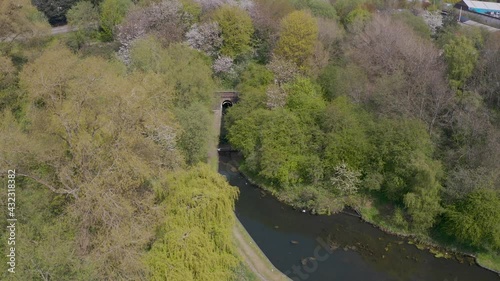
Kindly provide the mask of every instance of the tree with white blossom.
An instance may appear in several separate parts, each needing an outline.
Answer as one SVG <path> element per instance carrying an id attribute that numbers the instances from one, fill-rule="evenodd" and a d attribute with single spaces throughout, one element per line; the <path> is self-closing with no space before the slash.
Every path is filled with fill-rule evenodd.
<path id="1" fill-rule="evenodd" d="M 341 194 L 346 195 L 350 195 L 355 194 L 358 190 L 358 186 L 361 182 L 360 179 L 361 173 L 355 170 L 348 168 L 346 163 L 343 162 L 335 167 L 334 175 L 330 179 L 332 185 L 334 189 L 338 190 Z"/>
<path id="2" fill-rule="evenodd" d="M 228 73 L 232 71 L 234 71 L 233 68 L 233 59 L 229 57 L 225 56 L 221 56 L 214 61 L 213 65 L 213 69 L 216 74 L 224 73 Z"/>
<path id="3" fill-rule="evenodd" d="M 153 34 L 165 45 L 172 43 L 181 41 L 189 21 L 190 15 L 182 10 L 182 4 L 177 0 L 165 0 L 145 8 L 140 8 L 129 12 L 124 21 L 118 28 L 118 40 L 122 45 L 118 53 L 120 58 L 127 64 L 129 60 L 129 51 L 132 43 L 147 34 Z"/>
<path id="4" fill-rule="evenodd" d="M 221 34 L 221 30 L 217 22 L 208 22 L 199 25 L 195 24 L 186 34 L 187 41 L 189 45 L 193 48 L 204 52 L 210 56 L 217 56 L 222 45 L 223 41 Z"/>

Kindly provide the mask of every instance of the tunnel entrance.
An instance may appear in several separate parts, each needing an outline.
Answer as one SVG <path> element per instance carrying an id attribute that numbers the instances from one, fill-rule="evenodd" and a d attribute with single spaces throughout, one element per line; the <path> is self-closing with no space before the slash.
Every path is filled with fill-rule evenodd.
<path id="1" fill-rule="evenodd" d="M 222 107 L 221 114 L 222 112 L 221 125 L 219 139 L 219 143 L 223 145 L 224 145 L 228 144 L 227 133 L 227 131 L 225 127 L 224 120 L 223 116 L 226 114 L 228 109 L 233 106 L 233 102 L 229 100 L 224 100 L 222 103 Z"/>
<path id="2" fill-rule="evenodd" d="M 227 132 L 225 124 L 224 116 L 225 116 L 229 108 L 231 108 L 234 104 L 238 102 L 239 98 L 239 93 L 234 91 L 222 91 L 217 93 L 219 98 L 217 103 L 214 103 L 215 109 L 214 107 L 214 112 L 217 112 L 216 116 L 218 125 L 219 145 L 219 149 L 225 149 L 230 148 L 227 138 Z"/>
<path id="3" fill-rule="evenodd" d="M 232 101 L 228 100 L 226 100 L 222 102 L 222 115 L 225 115 L 227 111 L 227 109 L 233 106 L 233 105 Z"/>

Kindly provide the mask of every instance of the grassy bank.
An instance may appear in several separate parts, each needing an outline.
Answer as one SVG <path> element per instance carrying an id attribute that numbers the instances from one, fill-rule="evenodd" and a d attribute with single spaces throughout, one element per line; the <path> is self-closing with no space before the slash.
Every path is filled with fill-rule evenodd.
<path id="1" fill-rule="evenodd" d="M 274 266 L 268 259 L 248 233 L 241 223 L 236 218 L 236 224 L 233 230 L 236 246 L 240 254 L 244 261 L 245 265 L 248 269 L 242 276 L 243 279 L 238 280 L 256 280 L 279 281 L 286 281 L 290 279 L 278 270 Z"/>

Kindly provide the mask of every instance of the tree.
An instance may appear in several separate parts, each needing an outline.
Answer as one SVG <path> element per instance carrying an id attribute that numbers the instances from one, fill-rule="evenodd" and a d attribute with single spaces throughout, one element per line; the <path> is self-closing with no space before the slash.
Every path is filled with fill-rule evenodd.
<path id="1" fill-rule="evenodd" d="M 367 160 L 367 156 L 373 148 L 370 143 L 368 133 L 370 126 L 370 122 L 367 114 L 358 106 L 350 102 L 345 96 L 337 98 L 330 103 L 326 109 L 324 120 L 321 125 L 325 135 L 322 147 L 324 147 L 322 154 L 323 166 L 327 174 L 333 174 L 339 165 L 344 163 L 351 168 L 364 172 L 368 169 Z"/>
<path id="2" fill-rule="evenodd" d="M 274 52 L 277 55 L 296 64 L 300 67 L 304 68 L 308 59 L 311 57 L 314 52 L 314 48 L 318 35 L 318 28 L 316 20 L 309 14 L 303 11 L 295 11 L 286 16 L 281 22 L 281 26 L 280 37 Z"/>
<path id="3" fill-rule="evenodd" d="M 446 121 L 449 106 L 452 102 L 453 92 L 448 89 L 445 77 L 445 66 L 440 57 L 439 51 L 430 41 L 415 34 L 409 27 L 395 22 L 386 17 L 374 16 L 373 20 L 366 26 L 365 30 L 354 38 L 353 49 L 349 57 L 361 67 L 372 82 L 373 90 L 362 91 L 359 100 L 371 101 L 376 105 L 377 111 L 386 116 L 403 116 L 421 120 L 426 123 L 428 130 L 432 132 L 436 125 Z"/>
<path id="4" fill-rule="evenodd" d="M 304 151 L 308 150 L 309 138 L 305 133 L 305 128 L 297 116 L 286 109 L 282 108 L 271 111 L 260 109 L 254 111 L 243 118 L 235 121 L 233 125 L 227 130 L 229 131 L 228 138 L 232 145 L 242 151 L 245 156 L 245 167 L 267 181 L 274 187 L 278 189 L 293 185 L 303 181 L 301 168 L 302 169 L 306 159 Z"/>
<path id="5" fill-rule="evenodd" d="M 330 179 L 332 185 L 334 189 L 338 191 L 343 195 L 351 195 L 356 194 L 358 190 L 358 186 L 361 182 L 360 179 L 361 173 L 349 169 L 345 163 L 342 163 L 336 167 L 335 167 L 333 175 Z"/>
<path id="6" fill-rule="evenodd" d="M 121 23 L 125 16 L 129 8 L 132 4 L 131 0 L 104 0 L 100 6 L 100 20 L 101 36 L 104 41 L 110 41 L 113 39 L 115 26 Z"/>
<path id="7" fill-rule="evenodd" d="M 336 45 L 344 35 L 344 31 L 342 27 L 335 20 L 331 20 L 320 18 L 318 20 L 318 39 L 324 46 L 328 50 L 332 53 L 335 49 Z"/>
<path id="8" fill-rule="evenodd" d="M 246 11 L 234 6 L 225 5 L 215 11 L 213 15 L 213 19 L 218 22 L 221 30 L 223 41 L 221 49 L 221 54 L 234 58 L 235 57 L 249 51 L 250 49 L 251 38 L 254 31 L 251 18 Z"/>
<path id="9" fill-rule="evenodd" d="M 49 27 L 44 16 L 36 10 L 35 6 L 32 6 L 29 0 L 4 0 L 0 2 L 0 42 L 10 41 L 20 37 L 29 38 L 42 34 L 49 31 Z"/>
<path id="10" fill-rule="evenodd" d="M 194 0 L 195 2 L 201 6 L 203 12 L 206 13 L 221 7 L 221 6 L 226 5 L 240 6 L 243 10 L 245 8 L 244 7 L 248 6 L 249 2 L 251 3 L 251 1 L 245 0 L 239 1 L 237 2 L 233 0 Z"/>
<path id="11" fill-rule="evenodd" d="M 131 68 L 148 72 L 150 71 L 162 75 L 164 83 L 172 87 L 174 92 L 173 101 L 174 105 L 180 107 L 188 107 L 192 104 L 198 102 L 208 106 L 212 106 L 215 83 L 211 76 L 212 72 L 208 62 L 203 54 L 183 44 L 173 44 L 167 49 L 162 49 L 161 44 L 154 38 L 148 37 L 135 42 L 131 51 Z"/>
<path id="12" fill-rule="evenodd" d="M 282 88 L 275 84 L 273 84 L 268 86 L 266 90 L 267 100 L 266 104 L 268 108 L 273 109 L 279 108 L 283 108 L 285 106 L 287 98 L 287 94 Z"/>
<path id="13" fill-rule="evenodd" d="M 166 110 L 166 104 L 158 102 L 165 100 L 157 81 L 139 74 L 124 78 L 122 69 L 97 58 L 79 58 L 68 50 L 56 45 L 46 51 L 33 62 L 25 66 L 20 75 L 20 85 L 26 93 L 26 112 L 24 128 L 11 117 L 2 118 L 0 144 L 0 164 L 2 168 L 15 167 L 18 177 L 39 188 L 43 188 L 64 199 L 64 218 L 72 222 L 74 237 L 71 252 L 90 266 L 100 279 L 113 280 L 123 278 L 137 280 L 144 279 L 145 272 L 140 260 L 141 255 L 154 235 L 154 229 L 158 219 L 151 183 L 162 174 L 183 164 L 175 141 L 176 123 L 170 111 Z"/>
<path id="14" fill-rule="evenodd" d="M 285 84 L 294 80 L 300 73 L 298 66 L 294 63 L 281 57 L 273 56 L 272 60 L 267 66 L 268 69 L 273 72 L 276 84 L 281 87 Z"/>
<path id="15" fill-rule="evenodd" d="M 471 193 L 464 199 L 459 202 L 446 211 L 446 217 L 445 230 L 448 234 L 453 236 L 460 242 L 469 244 L 478 247 L 489 247 L 496 249 L 500 249 L 500 226 L 498 222 L 500 221 L 500 211 L 498 207 L 500 204 L 500 198 L 497 192 L 490 189 L 480 189 Z"/>
<path id="16" fill-rule="evenodd" d="M 287 94 L 286 107 L 296 114 L 300 118 L 302 122 L 311 126 L 320 123 L 326 104 L 320 92 L 318 85 L 313 83 L 310 79 L 302 78 L 297 78 L 296 80 L 288 84 L 283 87 Z"/>
<path id="17" fill-rule="evenodd" d="M 36 6 L 39 10 L 45 14 L 51 24 L 62 23 L 66 22 L 66 13 L 72 6 L 78 2 L 78 0 L 33 0 L 32 2 L 34 6 Z"/>
<path id="18" fill-rule="evenodd" d="M 463 36 L 459 36 L 454 39 L 444 46 L 444 53 L 446 60 L 448 64 L 448 76 L 450 80 L 450 85 L 456 89 L 460 88 L 464 83 L 470 76 L 478 59 L 478 52 L 471 41 L 467 38 Z"/>
<path id="19" fill-rule="evenodd" d="M 368 10 L 361 8 L 358 7 L 350 12 L 345 18 L 344 20 L 347 30 L 352 31 L 350 32 L 356 33 L 362 31 L 371 18 L 371 14 Z"/>
<path id="20" fill-rule="evenodd" d="M 309 9 L 315 17 L 333 20 L 337 20 L 337 15 L 334 7 L 327 1 L 317 0 L 295 1 L 297 0 L 293 1 L 295 6 L 299 9 Z"/>
<path id="21" fill-rule="evenodd" d="M 345 24 L 345 21 L 348 14 L 366 2 L 368 2 L 365 0 L 339 0 L 335 2 L 334 7 L 341 21 L 341 22 Z"/>
<path id="22" fill-rule="evenodd" d="M 382 191 L 387 198 L 395 202 L 402 202 L 404 195 L 412 190 L 413 186 L 418 183 L 414 181 L 415 171 L 414 164 L 418 164 L 422 161 L 431 167 L 433 146 L 430 137 L 422 123 L 415 120 L 391 120 L 387 119 L 379 121 L 375 127 L 368 132 L 373 144 L 377 149 L 374 153 L 369 156 L 369 164 L 373 170 L 377 171 L 384 175 L 384 182 L 382 186 Z"/>
<path id="23" fill-rule="evenodd" d="M 348 96 L 354 103 L 363 103 L 368 101 L 366 94 L 368 91 L 368 87 L 369 81 L 367 75 L 363 69 L 355 64 L 352 63 L 344 66 L 342 65 L 336 65 L 335 63 L 331 63 L 323 69 L 318 79 L 318 83 L 322 86 L 325 97 L 328 100 L 332 100 L 337 97 L 342 96 Z"/>
<path id="24" fill-rule="evenodd" d="M 368 135 L 375 150 L 369 152 L 364 166 L 369 189 L 376 190 L 380 189 L 381 194 L 397 205 L 403 205 L 410 219 L 410 225 L 413 230 L 420 232 L 424 232 L 434 225 L 436 216 L 441 213 L 440 198 L 442 171 L 440 162 L 432 159 L 433 147 L 430 137 L 422 123 L 414 120 L 380 120 L 368 131 Z"/>
<path id="25" fill-rule="evenodd" d="M 99 17 L 99 13 L 98 8 L 94 6 L 91 2 L 86 1 L 82 1 L 77 3 L 67 12 L 67 20 L 69 25 L 77 29 L 70 34 L 71 38 L 70 43 L 75 49 L 79 49 L 98 28 Z"/>
<path id="26" fill-rule="evenodd" d="M 392 15 L 393 18 L 401 22 L 402 22 L 412 28 L 416 33 L 424 38 L 429 38 L 431 35 L 431 30 L 426 22 L 422 17 L 415 15 L 412 13 L 408 11 L 402 11 L 404 12 L 399 12 Z M 429 16 L 434 15 L 429 13 L 428 12 L 426 19 L 430 21 L 433 19 Z"/>
<path id="27" fill-rule="evenodd" d="M 76 281 L 93 280 L 99 279 L 97 273 L 92 270 L 92 265 L 79 258 L 75 250 L 75 231 L 74 222 L 63 214 L 66 203 L 64 197 L 53 193 L 49 190 L 41 188 L 29 181 L 17 178 L 23 187 L 16 190 L 16 206 L 22 206 L 16 209 L 16 216 L 17 220 L 16 227 L 16 256 L 22 256 L 25 263 L 16 263 L 15 276 L 7 272 L 0 275 L 3 280 L 48 280 L 52 279 L 59 280 L 71 279 Z M 0 210 L 1 214 L 6 216 L 7 204 L 2 202 L 0 206 L 5 210 Z M 0 250 L 7 251 L 10 246 L 6 244 L 0 246 Z M 1 239 L 8 239 L 9 232 L 4 231 Z M 2 254 L 1 261 L 7 263 L 9 258 Z"/>
<path id="28" fill-rule="evenodd" d="M 99 19 L 99 12 L 97 8 L 90 2 L 84 1 L 79 2 L 70 9 L 67 14 L 68 24 L 74 27 L 78 28 L 78 31 L 83 31 L 87 32 L 90 30 L 94 30 L 97 26 Z"/>
<path id="29" fill-rule="evenodd" d="M 441 190 L 440 182 L 442 170 L 439 162 L 427 159 L 417 158 L 412 164 L 411 168 L 413 172 L 411 183 L 411 191 L 405 194 L 403 198 L 404 205 L 408 214 L 410 215 L 412 229 L 419 231 L 423 231 L 428 229 L 434 225 L 436 216 L 442 212 L 442 209 L 440 205 L 440 198 L 439 194 Z"/>
<path id="30" fill-rule="evenodd" d="M 278 38 L 280 20 L 286 15 L 295 10 L 290 1 L 286 0 L 275 0 L 271 1 L 263 0 L 255 0 L 253 8 L 249 12 L 255 28 L 255 36 L 257 40 L 255 40 L 255 50 L 260 62 L 265 63 L 271 58 L 271 52 L 275 45 Z"/>
<path id="31" fill-rule="evenodd" d="M 167 218 L 161 227 L 161 236 L 153 243 L 152 248 L 145 258 L 149 271 L 149 280 L 205 280 L 209 281 L 230 280 L 233 276 L 233 269 L 238 266 L 239 261 L 235 256 L 235 249 L 232 240 L 232 230 L 234 223 L 234 202 L 238 194 L 238 190 L 228 184 L 224 177 L 218 174 L 206 165 L 198 165 L 187 171 L 180 171 L 168 176 L 165 185 L 157 191 L 157 197 L 161 201 L 162 211 Z"/>
<path id="32" fill-rule="evenodd" d="M 222 47 L 223 41 L 221 31 L 218 22 L 210 22 L 197 25 L 196 23 L 186 35 L 187 41 L 190 46 L 195 49 L 202 51 L 204 51 L 207 55 L 216 57 L 219 52 L 221 45 Z"/>
<path id="33" fill-rule="evenodd" d="M 10 86 L 15 81 L 16 75 L 16 70 L 10 58 L 9 57 L 1 56 L 0 54 L 0 90 L 1 90 Z"/>
<path id="34" fill-rule="evenodd" d="M 130 64 L 130 50 L 134 42 L 139 39 L 146 36 L 155 36 L 157 40 L 165 46 L 181 41 L 193 16 L 187 11 L 183 9 L 181 3 L 177 0 L 166 0 L 157 3 L 153 2 L 150 6 L 144 7 L 137 7 L 129 12 L 123 21 L 123 23 L 117 27 L 118 31 L 117 38 L 121 45 L 119 52 L 119 56 L 126 64 Z"/>
<path id="35" fill-rule="evenodd" d="M 309 61 L 309 68 L 310 70 L 308 74 L 313 78 L 317 78 L 323 69 L 324 68 L 328 65 L 330 60 L 330 56 L 329 52 L 325 47 L 322 42 L 318 41 L 316 41 L 312 58 Z"/>
<path id="36" fill-rule="evenodd" d="M 479 59 L 474 70 L 467 88 L 477 90 L 484 98 L 487 105 L 492 108 L 500 108 L 500 84 L 496 83 L 496 81 L 500 81 L 500 51 L 497 47 L 500 43 L 500 35 L 496 33 L 493 33 L 486 38 L 484 46 L 481 51 Z"/>
<path id="37" fill-rule="evenodd" d="M 178 138 L 178 144 L 180 148 L 185 156 L 187 165 L 195 165 L 201 162 L 205 162 L 208 154 L 210 139 L 215 139 L 214 132 L 211 130 L 213 117 L 204 105 L 199 103 L 194 103 L 186 108 L 180 108 L 175 111 L 176 118 L 181 128 L 181 132 Z"/>
<path id="38" fill-rule="evenodd" d="M 274 81 L 273 73 L 264 66 L 251 62 L 247 67 L 240 76 L 240 83 L 237 88 L 242 93 L 240 94 L 245 95 L 244 93 L 253 89 L 265 89 L 268 85 Z"/>

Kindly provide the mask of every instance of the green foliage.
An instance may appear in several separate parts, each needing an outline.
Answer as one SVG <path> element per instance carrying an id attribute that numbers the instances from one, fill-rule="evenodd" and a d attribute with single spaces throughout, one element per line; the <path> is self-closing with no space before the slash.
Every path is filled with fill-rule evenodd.
<path id="1" fill-rule="evenodd" d="M 362 0 L 335 0 L 335 11 L 327 0 L 279 1 L 254 0 L 256 36 L 248 13 L 233 5 L 202 11 L 200 1 L 178 0 L 182 7 L 175 20 L 163 21 L 130 45 L 130 56 L 124 55 L 127 65 L 117 61 L 110 63 L 94 56 L 106 50 L 108 59 L 114 58 L 116 43 L 88 44 L 98 26 L 103 40 L 113 40 L 113 30 L 127 12 L 130 0 L 105 0 L 97 11 L 99 0 L 77 2 L 66 16 L 78 30 L 64 36 L 83 58 L 52 42 L 46 52 L 38 49 L 44 44 L 30 39 L 1 44 L 0 62 L 0 165 L 15 166 L 29 177 L 20 179 L 24 187 L 19 201 L 23 226 L 20 230 L 19 253 L 29 261 L 19 265 L 19 279 L 96 280 L 234 280 L 240 264 L 235 257 L 230 235 L 235 191 L 203 164 L 213 140 L 211 107 L 216 103 L 213 93 L 217 87 L 210 58 L 182 44 L 160 44 L 171 35 L 177 43 L 189 25 L 207 19 L 218 20 L 224 39 L 222 54 L 235 58 L 235 73 L 230 85 L 240 91 L 240 101 L 224 115 L 231 143 L 246 156 L 242 168 L 287 203 L 320 213 L 341 210 L 345 203 L 356 205 L 364 199 L 381 198 L 369 211 L 376 222 L 424 235 L 447 206 L 441 228 L 463 245 L 492 252 L 500 248 L 498 222 L 498 160 L 498 86 L 498 35 L 456 25 L 456 16 L 445 17 L 445 26 L 438 30 L 436 42 L 429 40 L 429 29 L 420 18 L 406 12 L 375 16 L 363 32 L 372 10 L 396 5 L 394 1 Z M 30 38 L 48 30 L 44 20 L 26 0 L 0 0 L 0 38 Z M 438 50 L 443 48 L 452 90 L 443 80 L 446 74 Z M 350 31 L 340 45 L 337 17 Z M 258 62 L 250 62 L 252 42 L 260 48 Z M 132 1 L 143 8 L 157 0 Z M 459 89 L 465 93 L 454 100 L 450 91 Z M 273 93 L 279 98 L 276 106 L 269 110 Z M 266 67 L 260 63 L 269 60 L 272 47 L 275 55 Z M 57 0 L 50 3 L 69 3 L 73 0 Z M 447 180 L 442 193 L 443 173 Z M 293 12 L 292 3 L 302 11 Z"/>
<path id="2" fill-rule="evenodd" d="M 369 119 L 360 107 L 353 104 L 345 97 L 339 97 L 329 104 L 326 110 L 325 119 L 323 126 L 325 133 L 324 154 L 323 152 L 325 170 L 331 173 L 340 164 L 345 163 L 350 167 L 357 169 L 362 169 L 367 168 L 366 159 L 372 149 L 367 132 L 370 125 Z"/>
<path id="3" fill-rule="evenodd" d="M 97 8 L 90 2 L 84 1 L 79 2 L 70 9 L 67 14 L 67 18 L 68 24 L 79 29 L 84 29 L 95 28 L 96 23 L 99 19 L 99 12 Z"/>
<path id="4" fill-rule="evenodd" d="M 340 82 L 338 78 L 340 71 L 339 67 L 333 63 L 330 63 L 324 68 L 317 79 L 318 83 L 321 87 L 323 92 L 326 99 L 330 101 L 334 99 L 337 95 L 337 86 Z"/>
<path id="5" fill-rule="evenodd" d="M 241 119 L 236 121 L 229 129 L 228 137 L 232 145 L 242 151 L 246 158 L 246 167 L 252 171 L 257 172 L 260 176 L 276 186 L 281 186 L 292 185 L 302 181 L 300 169 L 305 158 L 304 157 L 308 144 L 308 137 L 305 133 L 305 129 L 296 115 L 286 109 L 278 109 L 273 111 L 258 109 Z"/>
<path id="6" fill-rule="evenodd" d="M 252 35 L 254 31 L 252 21 L 247 12 L 235 6 L 224 5 L 213 13 L 213 19 L 218 22 L 222 32 L 223 41 L 223 45 L 220 50 L 222 55 L 225 55 L 233 58 L 247 52 L 251 49 L 250 44 Z"/>
<path id="7" fill-rule="evenodd" d="M 448 64 L 448 76 L 450 81 L 450 85 L 454 88 L 460 88 L 466 80 L 471 75 L 477 61 L 479 53 L 474 46 L 472 41 L 464 36 L 459 36 L 454 39 L 444 46 L 444 52 L 445 58 Z"/>
<path id="8" fill-rule="evenodd" d="M 79 2 L 70 9 L 67 14 L 67 20 L 69 25 L 78 29 L 69 35 L 70 39 L 68 43 L 73 49 L 80 49 L 89 39 L 97 29 L 98 25 L 99 17 L 99 12 L 97 8 L 91 2 L 85 1 Z"/>
<path id="9" fill-rule="evenodd" d="M 53 278 L 57 280 L 96 280 L 97 277 L 90 264 L 86 264 L 80 259 L 75 251 L 75 230 L 71 220 L 56 210 L 65 208 L 65 199 L 61 197 L 26 180 L 19 180 L 18 185 L 23 187 L 16 189 L 16 216 L 18 220 L 16 224 L 16 245 L 10 245 L 3 243 L 0 247 L 2 253 L 8 253 L 7 249 L 12 246 L 16 247 L 16 270 L 14 275 L 6 271 L 0 274 L 1 280 L 38 280 L 42 278 Z M 7 202 L 0 203 L 2 217 L 7 217 Z M 6 241 L 9 233 L 3 230 L 1 238 Z M 2 263 L 6 264 L 8 258 L 3 254 L 0 259 Z M 18 262 L 20 257 L 28 263 Z"/>
<path id="10" fill-rule="evenodd" d="M 318 0 L 295 0 L 294 2 L 293 0 L 294 6 L 295 6 L 299 9 L 309 9 L 312 13 L 314 16 L 329 19 L 336 20 L 337 18 L 336 10 L 335 9 L 331 4 L 326 1 Z"/>
<path id="11" fill-rule="evenodd" d="M 403 201 L 408 213 L 411 218 L 412 228 L 417 231 L 422 231 L 428 229 L 433 226 L 437 215 L 442 211 L 439 194 L 441 187 L 439 181 L 441 177 L 441 168 L 439 162 L 426 159 L 418 159 L 412 166 L 414 176 L 413 174 L 411 185 L 411 192 L 404 195 Z"/>
<path id="12" fill-rule="evenodd" d="M 311 57 L 314 51 L 314 45 L 317 39 L 318 33 L 318 28 L 316 20 L 309 14 L 303 11 L 295 11 L 284 17 L 281 23 L 281 28 L 280 37 L 275 50 L 275 54 L 298 65 L 300 67 L 305 67 L 308 59 Z"/>
<path id="13" fill-rule="evenodd" d="M 371 13 L 365 9 L 361 8 L 357 8 L 348 13 L 344 20 L 346 26 L 350 27 L 357 26 L 364 26 L 371 18 Z"/>
<path id="14" fill-rule="evenodd" d="M 412 167 L 415 160 L 422 159 L 429 160 L 432 154 L 432 145 L 429 135 L 422 123 L 412 120 L 391 120 L 385 119 L 378 123 L 373 132 L 370 133 L 376 148 L 372 157 L 370 164 L 375 171 L 379 171 L 384 175 L 383 192 L 390 200 L 402 202 L 404 194 L 412 190 L 411 185 L 414 175 Z"/>
<path id="15" fill-rule="evenodd" d="M 159 41 L 154 38 L 151 36 L 146 38 L 135 41 L 130 51 L 130 55 L 131 59 L 130 68 L 133 70 L 138 70 L 146 72 L 164 73 L 168 71 L 169 65 L 170 63 L 168 54 L 165 49 L 163 49 Z"/>
<path id="16" fill-rule="evenodd" d="M 101 32 L 101 39 L 104 41 L 110 41 L 113 39 L 115 26 L 121 23 L 125 16 L 129 8 L 132 4 L 132 0 L 104 0 L 100 5 L 100 14 L 99 16 Z"/>
<path id="17" fill-rule="evenodd" d="M 237 88 L 240 92 L 244 93 L 256 88 L 261 89 L 265 89 L 269 84 L 273 82 L 273 73 L 264 66 L 253 62 L 248 64 L 247 68 L 243 71 L 240 77 L 240 82 Z"/>
<path id="18" fill-rule="evenodd" d="M 414 14 L 408 11 L 402 11 L 404 12 L 395 13 L 392 17 L 397 20 L 404 23 L 405 24 L 412 28 L 417 34 L 423 38 L 430 38 L 431 35 L 431 31 L 429 27 L 425 22 L 422 17 L 414 15 Z"/>
<path id="19" fill-rule="evenodd" d="M 162 93 L 148 83 L 153 80 L 141 75 L 123 77 L 121 68 L 95 57 L 80 58 L 58 45 L 53 45 L 34 61 L 25 66 L 20 75 L 20 84 L 26 96 L 26 123 L 22 125 L 6 112 L 0 124 L 2 170 L 5 163 L 11 163 L 21 175 L 19 179 L 28 179 L 37 189 L 50 190 L 51 194 L 64 196 L 63 204 L 56 203 L 47 210 L 62 216 L 53 219 L 58 222 L 70 222 L 69 226 L 57 224 L 61 229 L 45 229 L 38 237 L 48 237 L 52 233 L 57 236 L 53 241 L 44 242 L 36 252 L 25 252 L 26 260 L 33 259 L 36 263 L 28 262 L 25 266 L 42 267 L 46 276 L 61 276 L 56 279 L 77 279 L 68 268 L 88 267 L 101 279 L 115 280 L 121 278 L 141 280 L 145 273 L 139 259 L 151 238 L 157 221 L 155 207 L 149 180 L 174 168 L 181 166 L 182 160 L 175 146 L 175 122 L 171 115 L 160 102 Z M 30 227 L 39 227 L 38 222 L 29 220 Z M 79 280 L 90 280 L 95 279 L 83 277 Z M 44 203 L 44 197 L 36 197 Z M 43 207 L 37 212 L 43 212 Z"/>
<path id="20" fill-rule="evenodd" d="M 16 77 L 16 70 L 13 64 L 11 59 L 9 57 L 3 56 L 0 53 L 0 90 L 2 90 L 11 86 L 15 83 Z M 2 108 L 4 107 L 0 107 L 0 111 Z"/>
<path id="21" fill-rule="evenodd" d="M 320 92 L 319 87 L 310 80 L 306 78 L 299 78 L 291 83 L 284 86 L 285 90 L 287 93 L 286 107 L 299 116 L 302 122 L 311 125 L 317 124 L 322 116 L 326 105 Z"/>
<path id="22" fill-rule="evenodd" d="M 345 23 L 345 22 L 347 15 L 360 6 L 368 1 L 364 0 L 339 0 L 335 2 L 334 7 L 337 12 L 337 13 L 340 18 L 341 22 Z"/>
<path id="23" fill-rule="evenodd" d="M 359 103 L 361 95 L 367 91 L 366 86 L 368 82 L 368 77 L 364 70 L 360 67 L 354 64 L 349 64 L 345 66 L 340 66 L 334 63 L 332 63 L 325 67 L 318 78 L 318 82 L 322 87 L 326 100 L 332 100 L 340 96 L 348 96 Z"/>
<path id="24" fill-rule="evenodd" d="M 408 222 L 406 220 L 404 216 L 405 215 L 403 210 L 400 208 L 396 208 L 393 215 L 392 222 L 399 228 L 405 230 L 407 230 L 408 226 Z"/>
<path id="25" fill-rule="evenodd" d="M 175 106 L 183 107 L 187 107 L 194 103 L 200 103 L 206 106 L 211 106 L 214 98 L 213 92 L 215 88 L 215 84 L 212 78 L 211 71 L 208 60 L 203 54 L 184 45 L 180 44 L 173 44 L 167 49 L 163 49 L 158 41 L 152 37 L 136 41 L 132 48 L 131 53 L 131 68 L 147 72 L 153 72 L 158 74 L 163 77 L 165 83 L 170 87 L 174 87 L 175 94 L 173 100 Z"/>
<path id="26" fill-rule="evenodd" d="M 445 214 L 446 220 L 445 225 L 445 229 L 448 234 L 454 236 L 459 242 L 469 244 L 478 247 L 490 247 L 496 249 L 500 249 L 500 209 L 497 207 L 500 206 L 500 197 L 497 192 L 490 189 L 480 189 L 472 192 L 465 198 L 447 210 Z"/>
<path id="27" fill-rule="evenodd" d="M 180 0 L 181 3 L 183 7 L 183 11 L 190 15 L 191 19 L 189 19 L 189 27 L 193 24 L 198 22 L 200 17 L 202 13 L 202 9 L 201 5 L 193 0 Z"/>
<path id="28" fill-rule="evenodd" d="M 213 117 L 207 108 L 207 107 L 199 103 L 194 103 L 186 108 L 178 108 L 175 112 L 176 118 L 181 128 L 181 133 L 178 139 L 178 143 L 186 159 L 187 164 L 194 165 L 200 162 L 206 162 L 209 148 L 208 146 L 209 140 L 215 138 L 214 133 L 211 129 Z"/>
<path id="29" fill-rule="evenodd" d="M 175 44 L 170 46 L 167 50 L 170 63 L 165 74 L 175 87 L 176 94 L 174 100 L 177 106 L 187 106 L 192 103 L 199 102 L 205 105 L 211 106 L 214 99 L 213 93 L 215 88 L 215 84 L 212 78 L 212 73 L 209 62 L 203 54 L 192 49 L 182 44 Z"/>
<path id="30" fill-rule="evenodd" d="M 29 0 L 2 0 L 0 3 L 0 41 L 2 45 L 0 45 L 0 51 L 6 46 L 2 46 L 4 42 L 8 42 L 7 38 L 19 38 L 20 36 L 31 37 L 39 35 L 50 31 L 46 18 L 33 6 Z"/>
<path id="31" fill-rule="evenodd" d="M 234 270 L 239 264 L 232 241 L 232 228 L 234 224 L 234 202 L 238 193 L 237 189 L 229 185 L 223 177 L 215 172 L 207 165 L 199 165 L 187 171 L 180 171 L 168 176 L 164 187 L 166 196 L 161 203 L 163 211 L 167 218 L 162 226 L 162 235 L 155 242 L 145 258 L 150 274 L 149 280 L 231 280 L 234 274 Z"/>

